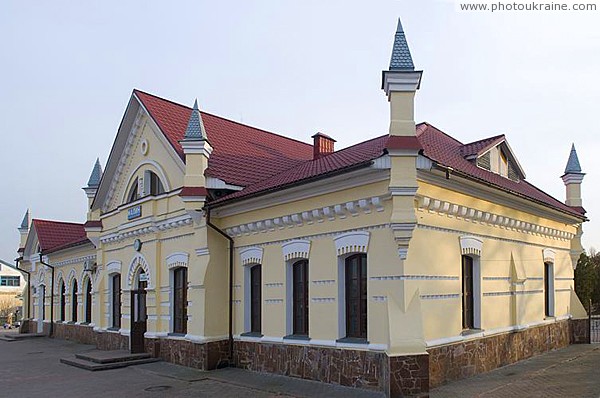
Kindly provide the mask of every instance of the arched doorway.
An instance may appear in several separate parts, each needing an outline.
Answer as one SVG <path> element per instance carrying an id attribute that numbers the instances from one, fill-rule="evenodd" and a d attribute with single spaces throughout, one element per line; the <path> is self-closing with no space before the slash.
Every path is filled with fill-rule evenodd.
<path id="1" fill-rule="evenodd" d="M 132 353 L 140 353 L 144 352 L 144 334 L 147 329 L 146 295 L 147 281 L 147 275 L 144 270 L 140 269 L 135 276 L 133 288 L 131 292 L 131 319 L 132 323 L 131 328 L 131 335 L 130 344 Z"/>
<path id="2" fill-rule="evenodd" d="M 92 322 L 92 286 L 91 281 L 88 277 L 85 289 L 86 294 L 85 297 L 85 322 L 89 324 L 90 323 Z"/>

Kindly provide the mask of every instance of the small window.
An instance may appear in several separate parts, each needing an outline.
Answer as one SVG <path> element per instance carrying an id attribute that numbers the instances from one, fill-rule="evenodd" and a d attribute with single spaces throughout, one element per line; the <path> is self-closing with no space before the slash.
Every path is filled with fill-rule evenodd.
<path id="1" fill-rule="evenodd" d="M 19 287 L 20 285 L 20 277 L 18 276 L 4 276 L 0 277 L 0 286 L 15 287 Z"/>
<path id="2" fill-rule="evenodd" d="M 127 203 L 132 202 L 138 199 L 138 179 L 136 178 L 129 192 L 128 196 Z"/>
<path id="3" fill-rule="evenodd" d="M 554 317 L 554 279 L 553 264 L 546 262 L 544 265 L 544 307 L 545 317 Z"/>

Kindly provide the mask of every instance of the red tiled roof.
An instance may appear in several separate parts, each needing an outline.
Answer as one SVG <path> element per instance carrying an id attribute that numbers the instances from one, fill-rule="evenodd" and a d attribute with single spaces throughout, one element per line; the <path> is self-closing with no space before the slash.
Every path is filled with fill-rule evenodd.
<path id="1" fill-rule="evenodd" d="M 307 181 L 330 174 L 367 164 L 373 160 L 384 154 L 390 136 L 384 135 L 335 152 L 322 157 L 318 159 L 305 162 L 298 166 L 255 184 L 249 186 L 242 190 L 223 197 L 213 203 L 218 203 L 277 189 Z"/>
<path id="2" fill-rule="evenodd" d="M 424 155 L 440 164 L 449 167 L 481 182 L 489 184 L 497 188 L 529 199 L 564 212 L 581 217 L 585 214 L 577 208 L 568 206 L 523 179 L 517 182 L 476 166 L 475 164 L 465 159 L 464 154 L 464 145 L 431 125 L 424 123 L 417 126 L 417 136 L 424 149 Z M 498 140 L 499 136 L 469 144 L 471 148 L 467 151 L 473 154 L 472 148 L 479 146 L 483 149 L 484 143 Z"/>
<path id="3" fill-rule="evenodd" d="M 210 157 L 207 175 L 221 179 L 230 184 L 244 186 L 256 183 L 311 159 L 313 155 L 313 146 L 308 144 L 203 112 L 201 112 L 203 123 L 210 143 L 214 150 Z M 179 142 L 183 138 L 192 109 L 187 107 L 134 89 L 135 96 L 140 100 L 181 158 L 185 160 L 183 150 Z"/>
<path id="4" fill-rule="evenodd" d="M 463 145 L 461 148 L 461 154 L 465 157 L 467 157 L 475 155 L 479 155 L 496 145 L 506 137 L 503 134 L 492 137 L 487 138 Z"/>
<path id="5" fill-rule="evenodd" d="M 40 247 L 43 253 L 47 253 L 89 242 L 86 235 L 83 224 L 64 222 L 34 219 L 33 226 L 35 229 Z"/>
<path id="6" fill-rule="evenodd" d="M 208 190 L 204 187 L 183 187 L 180 193 L 179 194 L 180 197 L 195 197 L 204 196 L 204 197 L 208 196 Z"/>
<path id="7" fill-rule="evenodd" d="M 384 154 L 385 149 L 423 150 L 423 154 L 441 165 L 448 166 L 470 178 L 578 217 L 583 217 L 583 209 L 568 206 L 524 180 L 514 181 L 478 167 L 465 158 L 483 152 L 504 139 L 504 134 L 469 143 L 465 145 L 425 122 L 417 126 L 417 138 L 384 136 L 372 139 L 313 160 L 313 147 L 307 144 L 206 113 L 201 112 L 208 139 L 214 150 L 210 157 L 206 174 L 245 188 L 212 202 L 220 203 L 275 190 L 365 165 Z M 182 159 L 186 158 L 179 142 L 183 138 L 192 109 L 134 89 L 134 92 Z"/>

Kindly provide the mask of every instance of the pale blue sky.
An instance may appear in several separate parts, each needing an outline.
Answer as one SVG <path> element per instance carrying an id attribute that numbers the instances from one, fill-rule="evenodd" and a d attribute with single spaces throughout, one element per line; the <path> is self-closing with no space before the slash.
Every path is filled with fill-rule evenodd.
<path id="1" fill-rule="evenodd" d="M 85 222 L 87 199 L 82 191 L 97 156 L 104 165 L 133 87 L 191 106 L 196 96 L 203 110 L 309 142 L 310 136 L 319 130 L 337 139 L 339 148 L 388 132 L 388 103 L 380 88 L 381 70 L 388 66 L 397 17 L 401 16 L 416 66 L 425 71 L 416 104 L 416 121 L 428 121 L 465 143 L 504 132 L 526 172 L 528 180 L 563 201 L 564 189 L 561 179 L 572 141 L 576 144 L 586 176 L 583 185 L 584 203 L 592 222 L 585 224 L 584 245 L 600 247 L 600 224 L 594 220 L 600 209 L 600 177 L 593 171 L 600 169 L 600 143 L 597 138 L 600 88 L 600 11 L 583 13 L 459 13 L 450 1 L 430 0 L 362 1 L 314 0 L 292 1 L 29 1 L 4 0 L 0 12 L 0 185 L 3 189 L 0 211 L 0 258 L 14 260 L 18 243 L 17 227 L 27 207 L 38 218 Z"/>

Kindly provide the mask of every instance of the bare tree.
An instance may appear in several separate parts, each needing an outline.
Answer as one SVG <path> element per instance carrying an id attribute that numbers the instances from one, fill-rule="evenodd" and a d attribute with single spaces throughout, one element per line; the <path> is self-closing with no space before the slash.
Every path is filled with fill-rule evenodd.
<path id="1" fill-rule="evenodd" d="M 0 296 L 0 322 L 6 322 L 10 313 L 14 314 L 15 311 L 18 306 L 18 301 L 12 296 L 8 295 Z"/>

